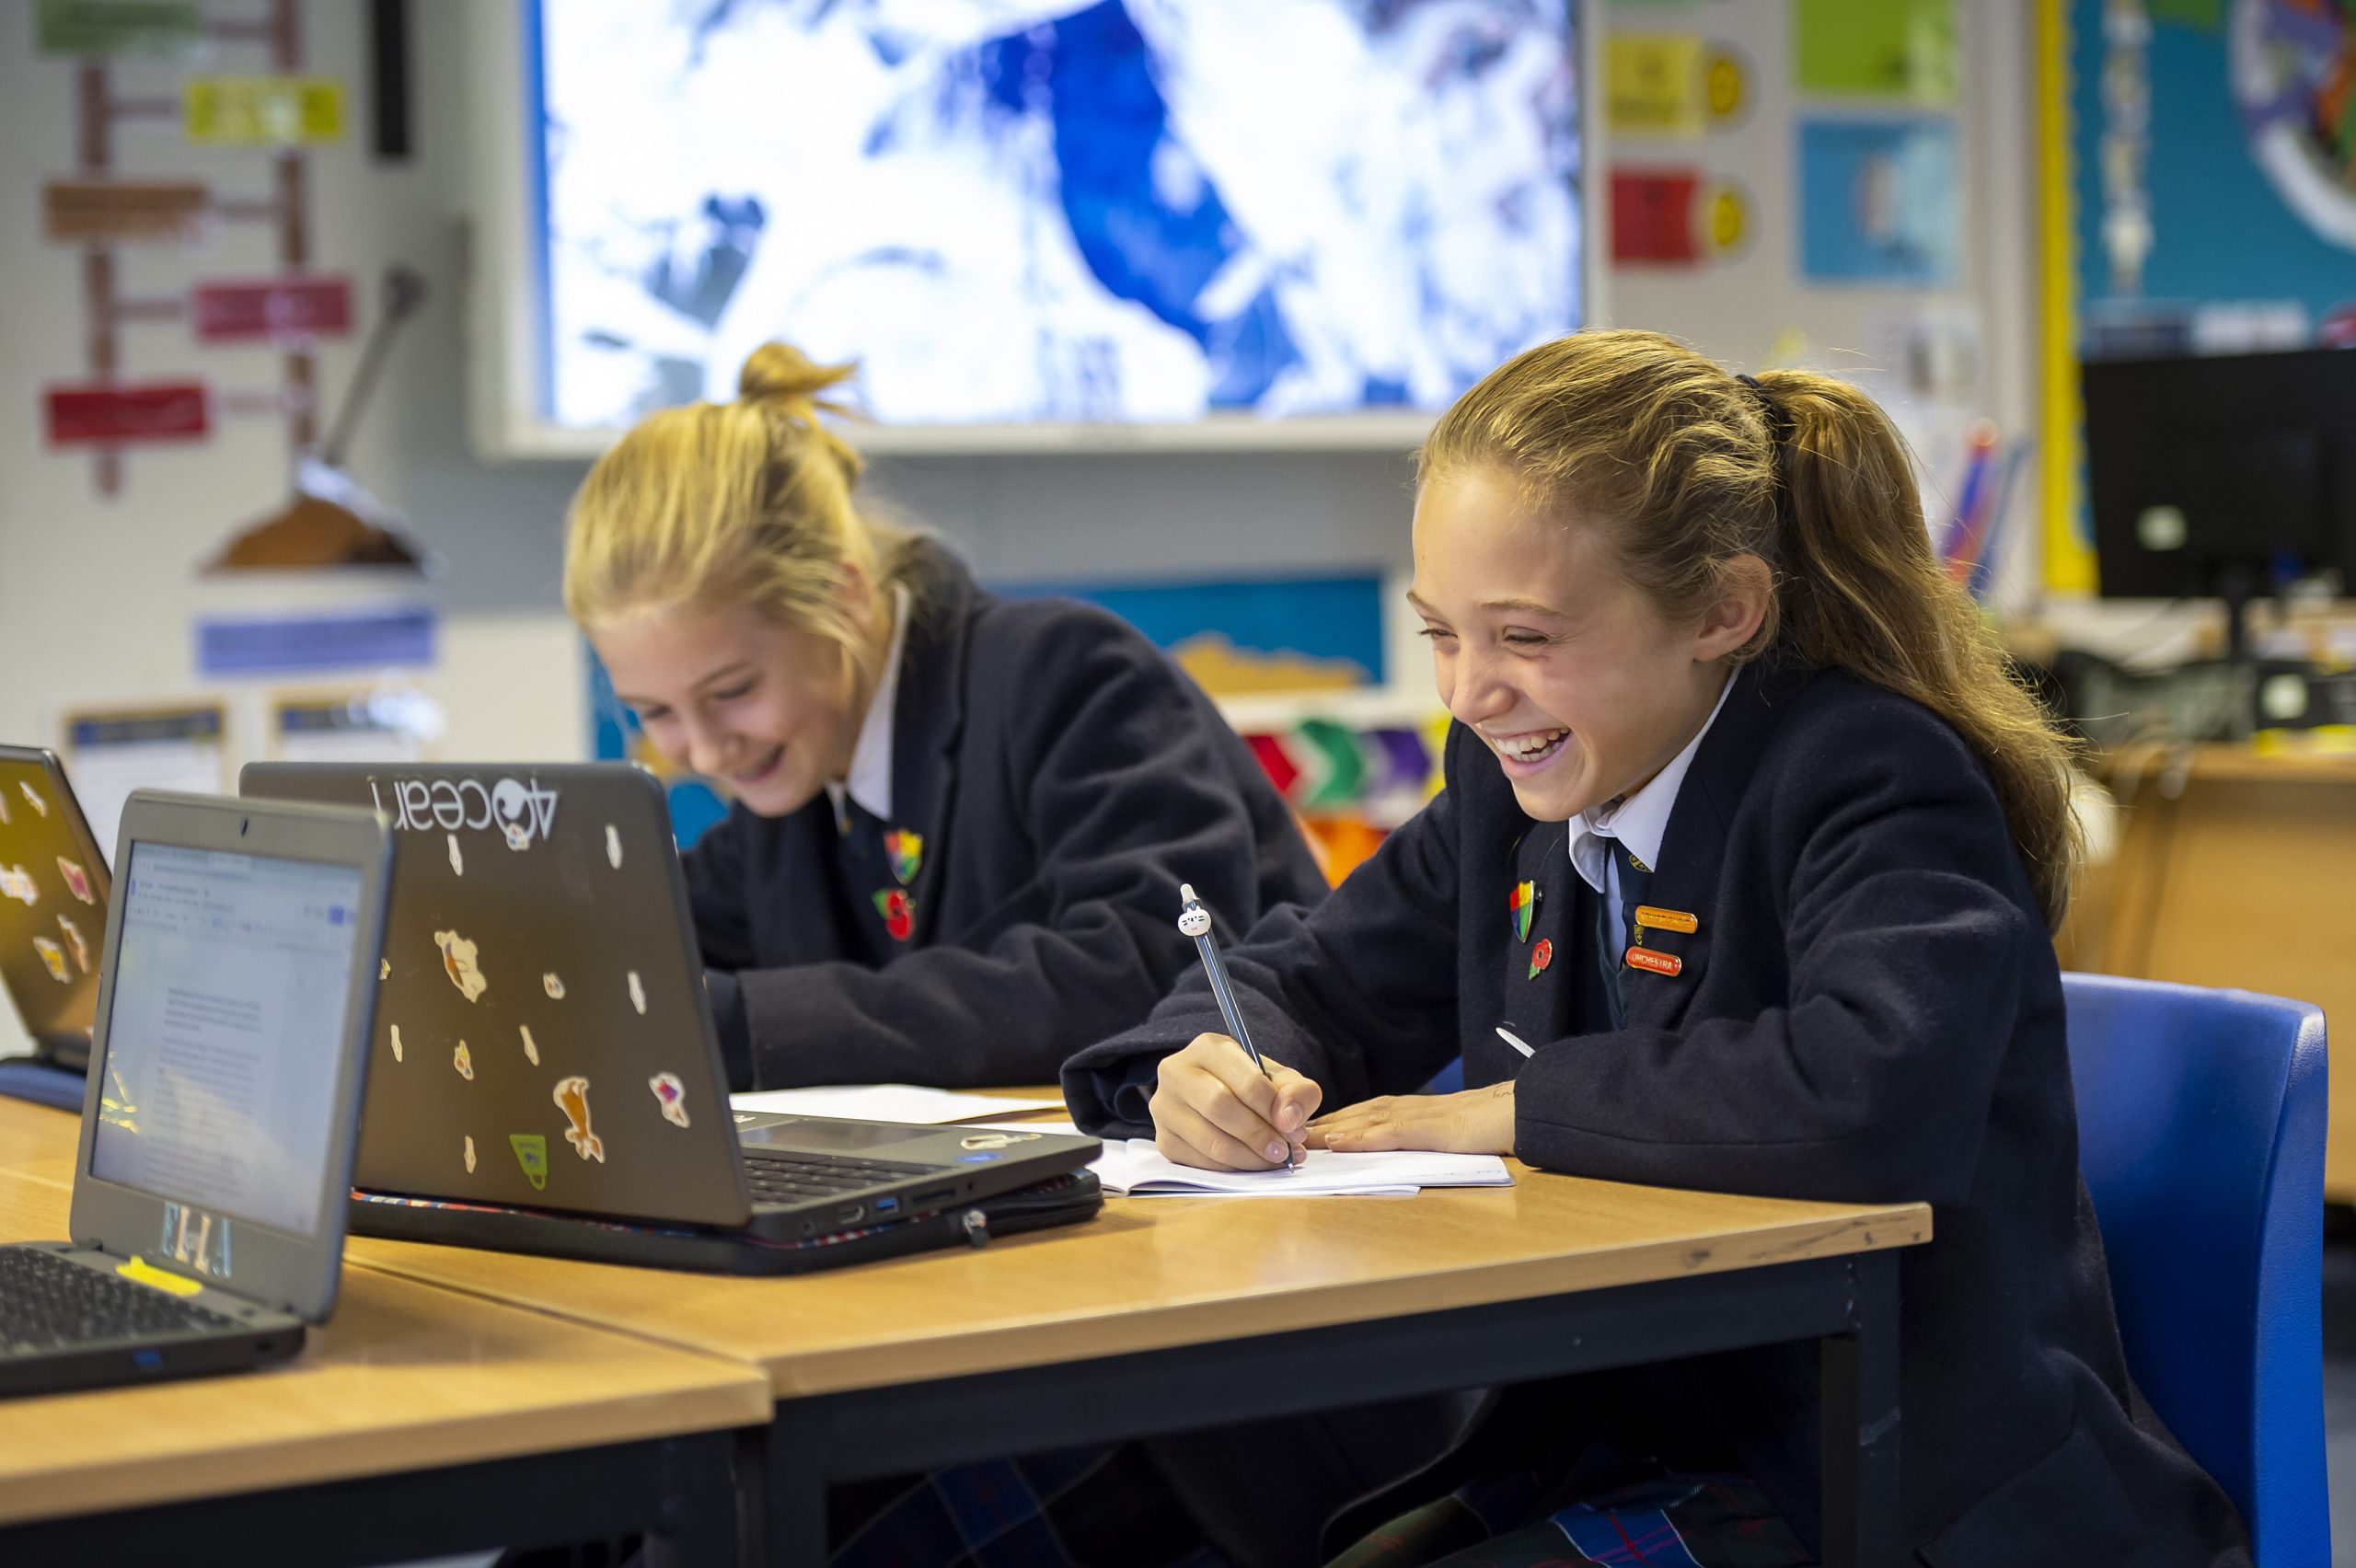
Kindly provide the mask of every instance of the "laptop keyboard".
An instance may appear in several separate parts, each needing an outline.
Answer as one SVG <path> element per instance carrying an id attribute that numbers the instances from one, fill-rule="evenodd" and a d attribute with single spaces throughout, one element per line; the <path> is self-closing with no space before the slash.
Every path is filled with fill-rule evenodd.
<path id="1" fill-rule="evenodd" d="M 26 1354 L 125 1339 L 155 1338 L 182 1332 L 236 1327 L 233 1320 L 160 1291 L 85 1267 L 55 1253 L 31 1247 L 0 1247 L 0 1355 Z"/>
<path id="2" fill-rule="evenodd" d="M 887 1184 L 907 1177 L 932 1174 L 939 1167 L 803 1152 L 796 1153 L 745 1148 L 745 1173 L 755 1204 L 790 1205 Z"/>

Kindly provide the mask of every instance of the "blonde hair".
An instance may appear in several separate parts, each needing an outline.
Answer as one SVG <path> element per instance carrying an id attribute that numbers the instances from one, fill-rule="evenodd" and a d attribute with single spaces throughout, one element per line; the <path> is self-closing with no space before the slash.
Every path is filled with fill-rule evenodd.
<path id="1" fill-rule="evenodd" d="M 701 402 L 658 411 L 640 422 L 594 465 L 569 509 L 564 600 L 575 623 L 593 628 L 639 605 L 695 602 L 748 606 L 776 622 L 826 635 L 861 665 L 872 655 L 843 592 L 856 575 L 878 593 L 907 576 L 914 536 L 862 513 L 851 499 L 865 467 L 856 450 L 822 418 L 848 412 L 825 394 L 852 377 L 854 365 L 818 365 L 792 346 L 772 340 L 756 351 L 742 368 L 737 399 L 724 404 Z"/>
<path id="2" fill-rule="evenodd" d="M 2062 921 L 2080 847 L 2067 784 L 2071 745 L 2010 672 L 2000 646 L 1979 612 L 1932 556 L 1908 451 L 1880 408 L 1851 385 L 1802 370 L 1767 373 L 1747 386 L 1705 357 L 1657 333 L 1616 329 L 1576 334 L 1523 352 L 1483 379 L 1442 417 L 1418 456 L 1418 480 L 1484 467 L 1518 481 L 1537 511 L 1607 528 L 1626 577 L 1674 620 L 1697 615 L 1726 588 L 1730 559 L 1746 552 L 1765 561 L 1774 574 L 1766 618 L 1737 663 L 1773 649 L 1811 666 L 1839 668 L 1923 704 L 1957 731 L 1987 769 L 2050 927 Z"/>

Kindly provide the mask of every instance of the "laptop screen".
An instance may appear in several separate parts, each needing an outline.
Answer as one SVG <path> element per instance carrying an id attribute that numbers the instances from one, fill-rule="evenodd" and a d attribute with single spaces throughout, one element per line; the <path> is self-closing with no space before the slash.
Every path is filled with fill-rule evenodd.
<path id="1" fill-rule="evenodd" d="M 91 1173 L 100 1179 L 304 1237 L 313 1234 L 329 1152 L 336 1071 L 364 880 L 360 869 L 138 841 L 118 871 L 121 925 L 110 1018 L 103 1038 L 100 1121 L 92 1139 Z"/>

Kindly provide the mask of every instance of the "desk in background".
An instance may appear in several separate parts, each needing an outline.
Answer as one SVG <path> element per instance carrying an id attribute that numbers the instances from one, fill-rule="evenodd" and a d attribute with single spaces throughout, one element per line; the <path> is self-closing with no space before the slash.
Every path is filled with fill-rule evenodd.
<path id="1" fill-rule="evenodd" d="M 2206 745 L 2189 748 L 2137 747 L 2099 758 L 2093 769 L 2123 808 L 2117 847 L 2108 863 L 2091 870 L 2058 943 L 2064 966 L 2125 976 L 2264 992 L 2317 1004 L 2330 1025 L 2356 1026 L 2356 757 L 2265 755 L 2245 747 Z M 2333 1202 L 2356 1200 L 2356 1034 L 2334 1049 L 2325 1191 Z"/>

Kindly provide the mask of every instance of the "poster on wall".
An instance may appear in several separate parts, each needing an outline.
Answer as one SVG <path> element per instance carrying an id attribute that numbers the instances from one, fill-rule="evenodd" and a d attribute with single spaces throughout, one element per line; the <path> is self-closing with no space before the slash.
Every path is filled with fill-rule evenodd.
<path id="1" fill-rule="evenodd" d="M 1800 195 L 1800 271 L 1807 282 L 1953 287 L 1961 282 L 1959 165 L 1955 124 L 1943 117 L 1807 119 L 1796 127 Z"/>
<path id="2" fill-rule="evenodd" d="M 225 708 L 219 700 L 197 699 L 186 703 L 68 712 L 62 720 L 63 758 L 95 839 L 111 855 L 116 845 L 121 809 L 133 790 L 146 788 L 205 794 L 227 793 L 235 788 L 228 775 Z"/>
<path id="3" fill-rule="evenodd" d="M 2209 8 L 2144 5 L 2142 0 L 2074 0 L 2070 41 L 2071 175 L 2076 192 L 2080 352 L 2093 358 L 2297 349 L 2356 330 L 2356 162 L 2348 152 L 2356 129 L 2356 33 L 2326 7 L 2232 0 Z"/>
<path id="4" fill-rule="evenodd" d="M 1953 0 L 1794 0 L 1796 80 L 1804 92 L 1901 98 L 1923 106 L 1948 106 L 1956 101 L 1958 71 Z"/>

